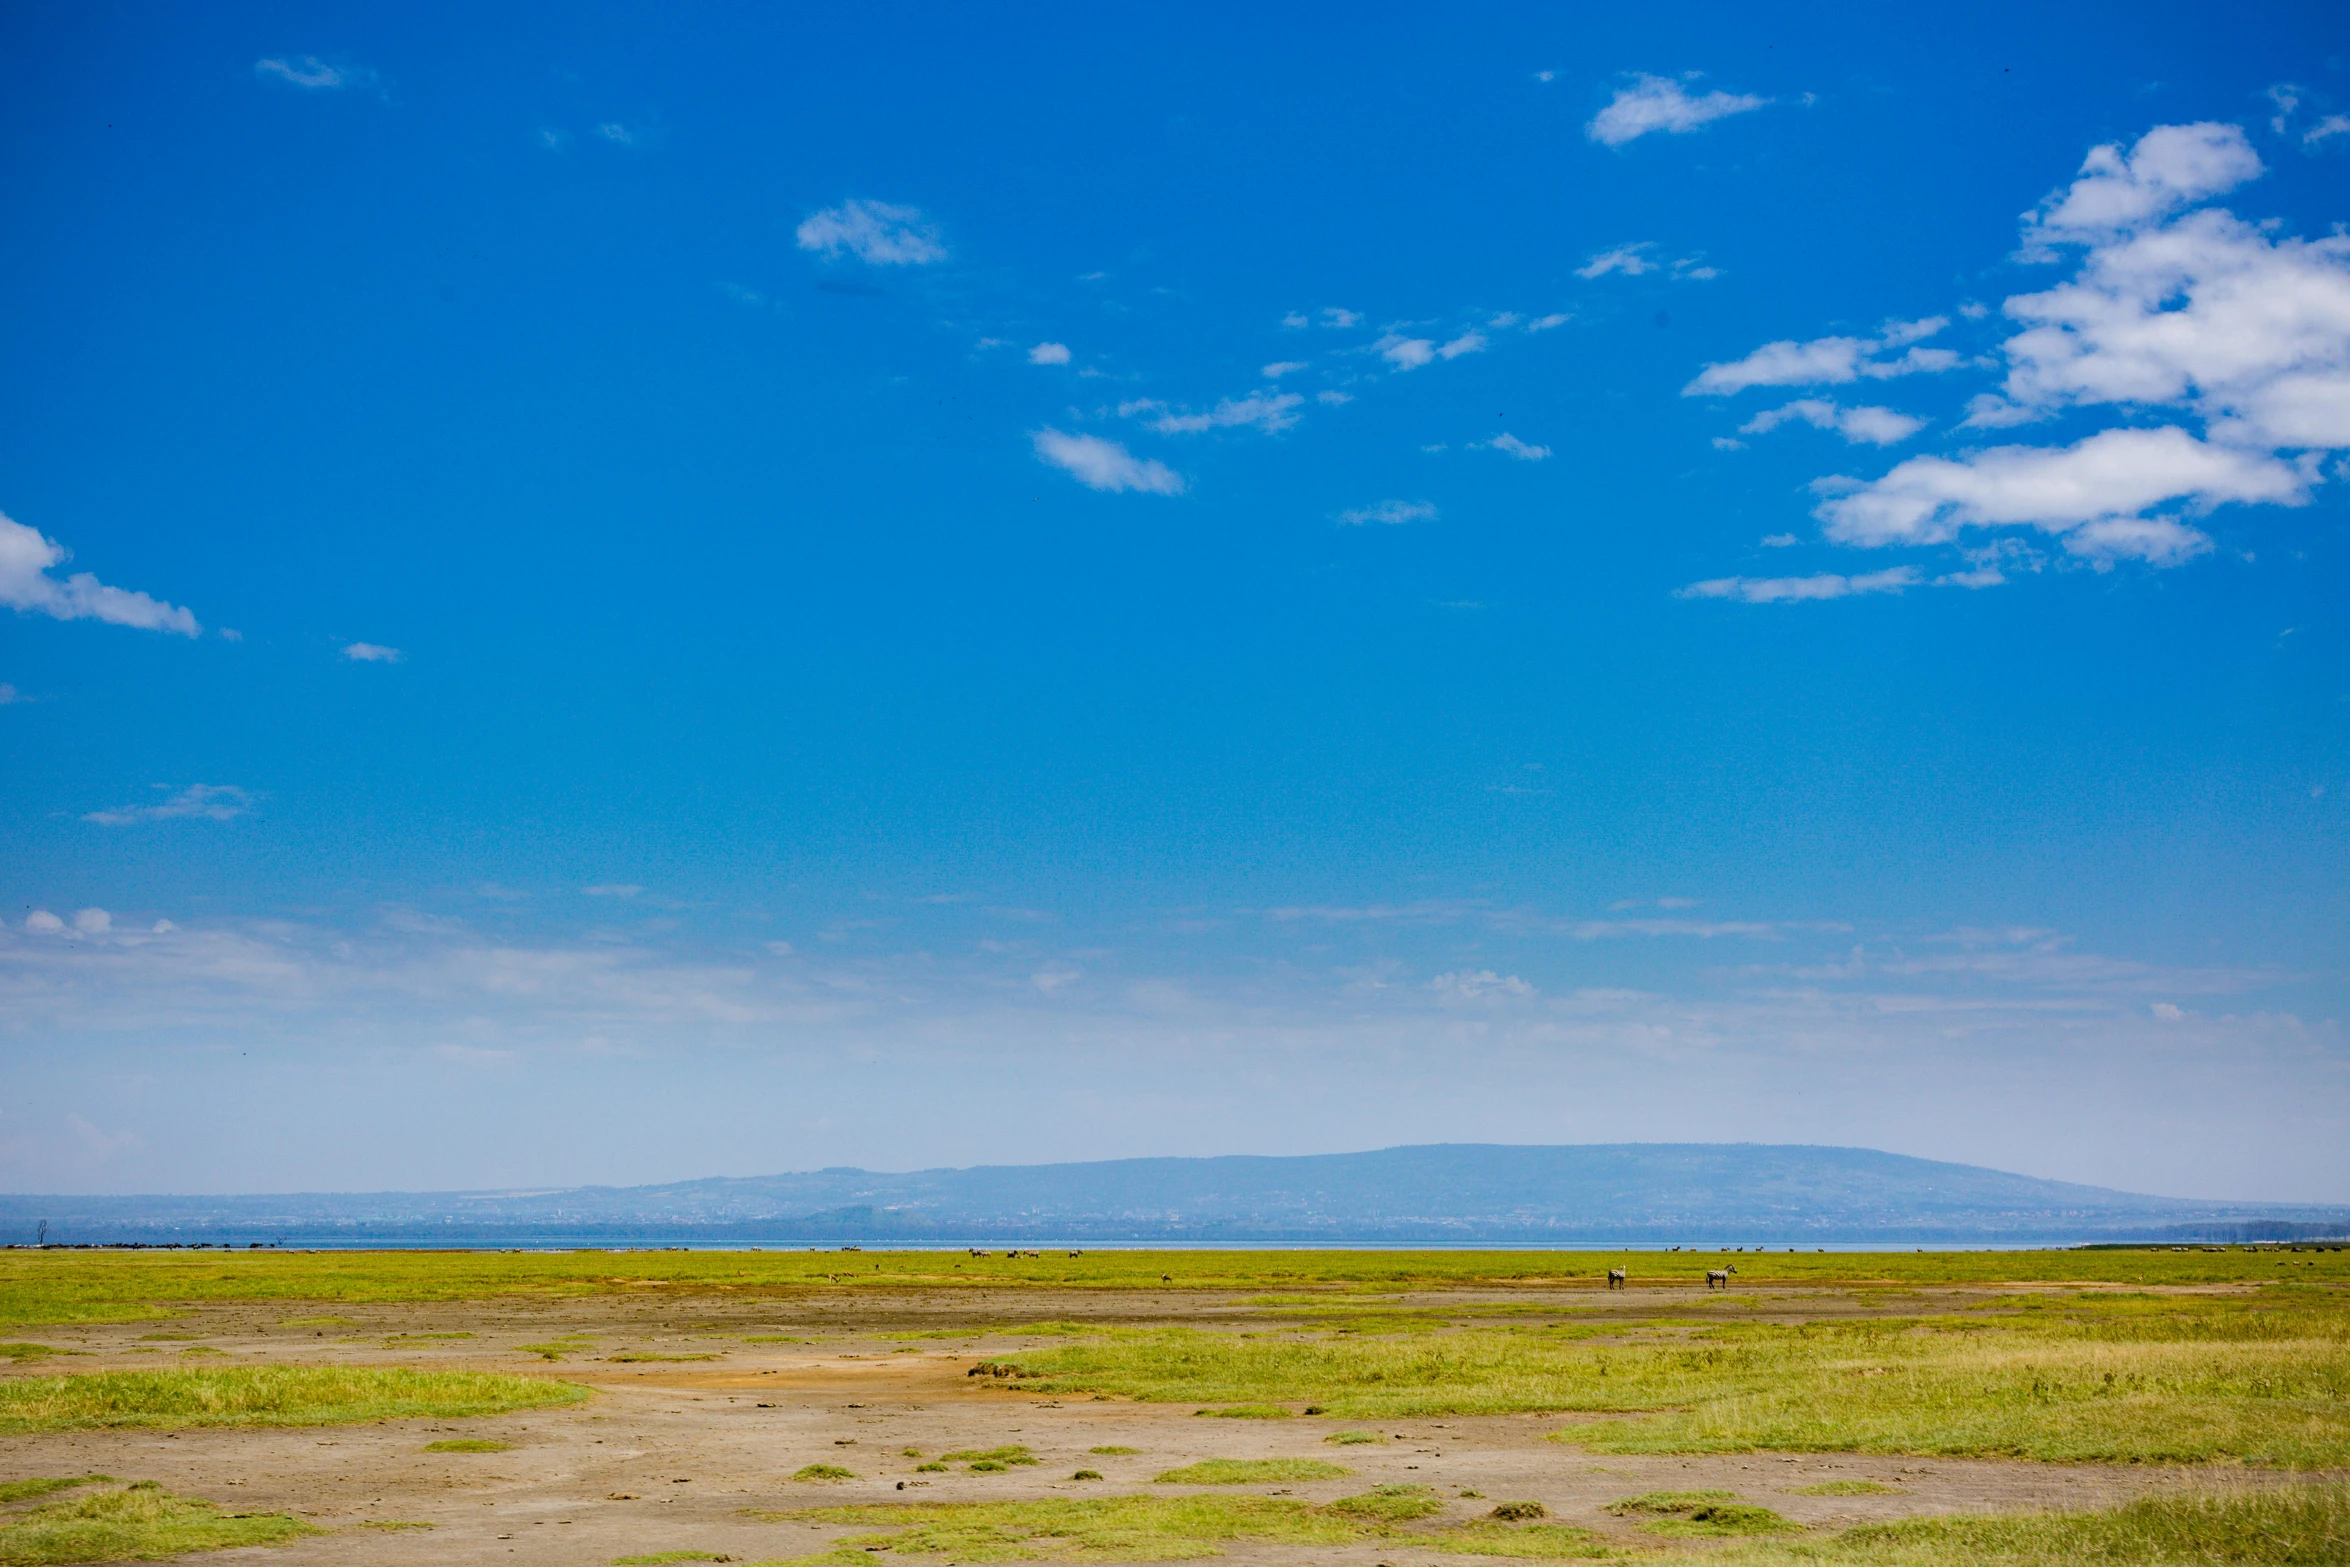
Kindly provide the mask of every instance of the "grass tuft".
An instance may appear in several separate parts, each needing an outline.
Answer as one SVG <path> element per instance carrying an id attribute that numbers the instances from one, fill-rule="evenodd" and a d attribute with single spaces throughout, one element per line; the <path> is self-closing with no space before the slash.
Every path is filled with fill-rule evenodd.
<path id="1" fill-rule="evenodd" d="M 0 1483 L 0 1504 L 13 1504 L 64 1490 L 92 1484 L 112 1483 L 114 1477 L 95 1473 L 80 1476 L 36 1478 Z"/>
<path id="2" fill-rule="evenodd" d="M 1906 1494 L 1901 1488 L 1863 1479 L 1829 1481 L 1790 1490 L 1787 1494 L 1825 1497 Z"/>
<path id="3" fill-rule="evenodd" d="M 1400 1523 L 1434 1515 L 1442 1510 L 1445 1504 L 1428 1485 L 1395 1484 L 1379 1486 L 1370 1492 L 1337 1500 L 1328 1505 L 1328 1511 L 1342 1515 Z"/>
<path id="4" fill-rule="evenodd" d="M 1770 1509 L 1737 1500 L 1735 1493 L 1720 1490 L 1658 1491 L 1610 1504 L 1606 1511 L 1622 1516 L 1647 1516 L 1653 1519 L 1644 1526 L 1659 1535 L 1690 1537 L 1716 1537 L 1790 1532 L 1801 1528 Z"/>
<path id="5" fill-rule="evenodd" d="M 493 1453 L 513 1450 L 514 1444 L 488 1439 L 461 1438 L 435 1441 L 426 1445 L 422 1451 L 430 1453 Z"/>
<path id="6" fill-rule="evenodd" d="M 1196 1416 L 1214 1418 L 1241 1419 L 1293 1419 L 1293 1411 L 1284 1406 L 1268 1404 L 1243 1404 L 1194 1410 Z"/>
<path id="7" fill-rule="evenodd" d="M 129 1427 L 306 1426 L 418 1417 L 459 1418 L 571 1403 L 589 1396 L 585 1387 L 535 1377 L 377 1367 L 256 1366 L 211 1370 L 125 1371 L 54 1377 L 22 1377 L 0 1381 L 0 1434 Z"/>
<path id="8" fill-rule="evenodd" d="M 1156 1484 L 1227 1485 L 1343 1478 L 1354 1472 L 1339 1465 L 1320 1460 L 1289 1458 L 1267 1459 L 1210 1459 L 1164 1472 L 1154 1477 Z"/>
<path id="9" fill-rule="evenodd" d="M 1098 1445 L 1088 1449 L 1090 1454 L 1108 1456 L 1130 1456 L 1140 1454 L 1143 1450 L 1129 1446 L 1110 1444 L 1112 1445 Z"/>
<path id="10" fill-rule="evenodd" d="M 1548 1509 L 1539 1501 L 1524 1500 L 1499 1503 L 1488 1514 L 1492 1519 L 1503 1522 L 1525 1522 L 1543 1519 L 1548 1516 Z"/>
<path id="11" fill-rule="evenodd" d="M 1382 1443 L 1385 1439 L 1372 1432 L 1360 1431 L 1343 1431 L 1326 1436 L 1325 1441 L 1335 1445 L 1361 1445 Z"/>
<path id="12" fill-rule="evenodd" d="M 976 1468 L 986 1465 L 995 1471 L 1014 1466 L 1036 1465 L 1038 1461 L 1026 1445 L 1007 1445 L 984 1450 L 960 1450 L 944 1453 L 939 1457 L 946 1462 L 965 1462 Z"/>
<path id="13" fill-rule="evenodd" d="M 844 1467 L 826 1463 L 811 1463 L 794 1472 L 791 1477 L 795 1481 L 837 1481 L 859 1478 L 854 1472 Z"/>

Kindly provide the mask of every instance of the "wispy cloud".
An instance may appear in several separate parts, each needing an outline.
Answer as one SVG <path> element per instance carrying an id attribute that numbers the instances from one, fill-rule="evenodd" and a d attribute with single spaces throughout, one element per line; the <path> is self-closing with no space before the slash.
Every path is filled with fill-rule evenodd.
<path id="1" fill-rule="evenodd" d="M 253 68 L 258 76 L 308 91 L 331 91 L 374 86 L 378 79 L 375 72 L 364 67 L 332 63 L 315 55 L 265 57 L 256 61 Z"/>
<path id="2" fill-rule="evenodd" d="M 1860 379 L 1886 379 L 1917 373 L 1942 372 L 1959 366 L 1960 356 L 1952 351 L 1908 346 L 1942 331 L 1948 325 L 1946 317 L 1935 316 L 1912 322 L 1891 322 L 1874 338 L 1831 336 L 1803 342 L 1784 340 L 1765 344 L 1741 360 L 1707 365 L 1683 390 L 1681 395 L 1731 395 L 1752 387 L 1848 383 Z M 1876 356 L 1902 347 L 1909 351 L 1891 359 Z"/>
<path id="3" fill-rule="evenodd" d="M 397 663 L 404 660 L 405 654 L 398 648 L 362 641 L 355 641 L 342 648 L 342 655 L 345 659 L 358 662 Z"/>
<path id="4" fill-rule="evenodd" d="M 1068 365 L 1072 357 L 1070 349 L 1063 343 L 1048 341 L 1038 343 L 1029 349 L 1027 356 L 1028 362 L 1033 365 Z"/>
<path id="5" fill-rule="evenodd" d="M 87 812 L 82 819 L 95 824 L 118 826 L 147 822 L 185 819 L 229 821 L 249 811 L 253 798 L 245 789 L 228 785 L 189 785 L 156 804 Z"/>
<path id="6" fill-rule="evenodd" d="M 1156 459 L 1137 459 L 1119 442 L 1087 434 L 1071 434 L 1049 427 L 1030 432 L 1038 460 L 1063 470 L 1091 489 L 1112 492 L 1131 491 L 1164 495 L 1181 494 L 1186 484 L 1181 476 Z"/>
<path id="7" fill-rule="evenodd" d="M 1798 577 L 1761 578 L 1729 577 L 1696 582 L 1676 591 L 1677 598 L 1724 599 L 1754 604 L 1822 601 L 1875 594 L 1898 594 L 1924 580 L 1915 567 L 1903 566 L 1866 574 L 1846 575 L 1827 573 Z"/>
<path id="8" fill-rule="evenodd" d="M 1761 97 L 1714 91 L 1695 96 L 1674 79 L 1641 74 L 1628 86 L 1619 89 L 1609 103 L 1585 127 L 1589 139 L 1616 148 L 1653 132 L 1686 134 L 1722 118 L 1759 109 L 1770 101 Z"/>
<path id="9" fill-rule="evenodd" d="M 1826 399 L 1802 399 L 1759 414 L 1740 427 L 1740 434 L 1763 434 L 1793 420 L 1840 435 L 1848 442 L 1856 444 L 1891 445 L 1905 439 L 1924 427 L 1925 421 L 1884 407 L 1870 406 L 1847 407 Z"/>
<path id="10" fill-rule="evenodd" d="M 68 549 L 31 528 L 0 514 L 0 603 L 22 612 L 44 614 L 59 620 L 90 619 L 137 629 L 158 630 L 194 637 L 202 631 L 192 612 L 138 592 L 109 587 L 87 572 L 60 579 L 50 573 L 71 558 Z"/>
<path id="11" fill-rule="evenodd" d="M 1699 257 L 1659 258 L 1651 254 L 1657 247 L 1654 242 L 1638 242 L 1595 253 L 1574 275 L 1591 281 L 1615 273 L 1635 277 L 1661 271 L 1669 272 L 1676 279 L 1709 280 L 1719 276 L 1718 269 L 1701 263 Z"/>
<path id="12" fill-rule="evenodd" d="M 1483 351 L 1489 346 L 1489 340 L 1482 332 L 1472 329 L 1441 343 L 1428 338 L 1410 338 L 1394 332 L 1387 333 L 1370 345 L 1369 349 L 1398 370 L 1413 370 L 1440 360 L 1448 360 Z"/>
<path id="13" fill-rule="evenodd" d="M 1305 402 L 1300 394 L 1259 392 L 1236 398 L 1226 397 L 1206 412 L 1177 412 L 1154 400 L 1138 400 L 1119 405 L 1121 416 L 1132 417 L 1147 413 L 1155 413 L 1148 426 L 1162 433 L 1197 433 L 1217 428 L 1253 427 L 1272 434 L 1297 424 L 1295 410 Z"/>
<path id="14" fill-rule="evenodd" d="M 1400 525 L 1437 519 L 1440 513 L 1435 505 L 1426 501 L 1412 502 L 1390 499 L 1367 507 L 1342 511 L 1337 519 L 1344 525 L 1357 526 L 1369 524 Z"/>
<path id="15" fill-rule="evenodd" d="M 1540 462 L 1554 455 L 1550 447 L 1529 443 L 1505 431 L 1487 441 L 1476 444 L 1484 449 L 1494 450 L 1522 461 Z"/>
<path id="16" fill-rule="evenodd" d="M 927 265 L 947 260 L 949 253 L 937 229 L 919 209 L 908 205 L 852 199 L 810 215 L 794 232 L 799 248 L 833 258 L 846 254 L 872 265 Z"/>

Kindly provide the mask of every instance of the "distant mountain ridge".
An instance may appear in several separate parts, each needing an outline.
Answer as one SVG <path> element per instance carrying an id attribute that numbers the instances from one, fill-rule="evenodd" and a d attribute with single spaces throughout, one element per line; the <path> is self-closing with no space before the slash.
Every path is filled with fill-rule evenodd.
<path id="1" fill-rule="evenodd" d="M 1335 1155 L 1162 1158 L 884 1173 L 845 1169 L 640 1186 L 497 1191 L 243 1196 L 0 1196 L 0 1240 L 27 1241 L 42 1220 L 60 1242 L 282 1240 L 289 1244 L 963 1243 L 967 1242 L 1507 1244 L 2018 1244 L 2161 1239 L 2248 1240 L 2350 1234 L 2350 1206 L 2206 1202 L 2141 1195 L 1857 1148 L 1748 1144 L 1483 1145 L 1441 1143 Z"/>

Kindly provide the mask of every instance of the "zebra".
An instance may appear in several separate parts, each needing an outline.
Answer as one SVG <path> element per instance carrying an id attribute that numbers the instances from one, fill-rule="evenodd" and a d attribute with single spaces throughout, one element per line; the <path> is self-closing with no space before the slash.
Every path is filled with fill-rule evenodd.
<path id="1" fill-rule="evenodd" d="M 1706 1282 L 1709 1292 L 1717 1283 L 1726 1291 L 1729 1287 L 1730 1275 L 1737 1271 L 1734 1265 L 1728 1265 L 1720 1269 L 1708 1269 L 1706 1275 Z"/>

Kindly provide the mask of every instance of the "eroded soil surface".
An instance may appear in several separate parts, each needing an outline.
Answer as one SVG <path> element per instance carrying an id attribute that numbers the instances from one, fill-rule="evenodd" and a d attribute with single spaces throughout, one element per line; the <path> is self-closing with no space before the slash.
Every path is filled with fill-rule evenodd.
<path id="1" fill-rule="evenodd" d="M 1261 1313 L 1238 1296 L 971 1289 L 883 1297 L 851 1292 L 748 1298 L 667 1293 L 546 1301 L 303 1308 L 281 1301 L 200 1307 L 171 1320 L 28 1334 L 78 1354 L 17 1367 L 16 1375 L 189 1365 L 335 1363 L 540 1372 L 594 1388 L 584 1404 L 501 1417 L 282 1430 L 105 1431 L 0 1438 L 0 1479 L 97 1471 L 215 1500 L 237 1511 L 286 1511 L 329 1531 L 290 1546 L 219 1556 L 307 1564 L 604 1563 L 623 1555 L 699 1549 L 743 1562 L 808 1554 L 855 1530 L 756 1519 L 749 1512 L 855 1502 L 1012 1499 L 1157 1491 L 1156 1474 L 1204 1458 L 1312 1457 L 1348 1465 L 1349 1479 L 1217 1489 L 1327 1501 L 1391 1481 L 1433 1485 L 1449 1500 L 1444 1522 L 1480 1517 L 1497 1500 L 1539 1499 L 1555 1517 L 1652 1550 L 1661 1543 L 1602 1510 L 1608 1502 L 1651 1490 L 1726 1489 L 1812 1527 L 1944 1512 L 2108 1506 L 2163 1487 L 2261 1483 L 2258 1476 L 2183 1469 L 1836 1455 L 1595 1457 L 1548 1438 L 1574 1416 L 1510 1415 L 1382 1424 L 1377 1443 L 1332 1447 L 1330 1433 L 1370 1429 L 1363 1421 L 1198 1419 L 1189 1406 L 1035 1394 L 967 1371 L 1039 1339 L 977 1331 L 987 1326 L 1056 1320 L 1136 1325 L 1243 1321 Z M 1581 1322 L 1703 1314 L 1779 1322 L 1945 1309 L 1986 1293 L 1777 1289 L 1729 1298 L 1636 1289 L 1558 1294 L 1557 1309 Z M 1427 1565 L 1436 1553 L 1392 1541 L 1345 1548 L 1227 1546 L 1227 1561 Z M 916 1465 L 945 1451 L 1025 1445 L 1040 1462 L 1001 1473 L 916 1473 Z M 1388 1310 L 1436 1309 L 1459 1321 L 1489 1297 L 1458 1292 L 1379 1296 Z M 1790 1494 L 1828 1480 L 1875 1480 L 1898 1494 L 1831 1498 Z M 512 1443 L 503 1453 L 429 1453 L 426 1444 L 455 1437 Z M 796 1483 L 789 1476 L 807 1464 L 840 1465 L 854 1480 Z M 1517 1312 L 1546 1297 L 1521 1290 L 1505 1297 Z M 290 1326 L 304 1315 L 334 1315 L 348 1324 Z M 1098 1446 L 1134 1447 L 1135 1455 L 1094 1455 Z"/>

